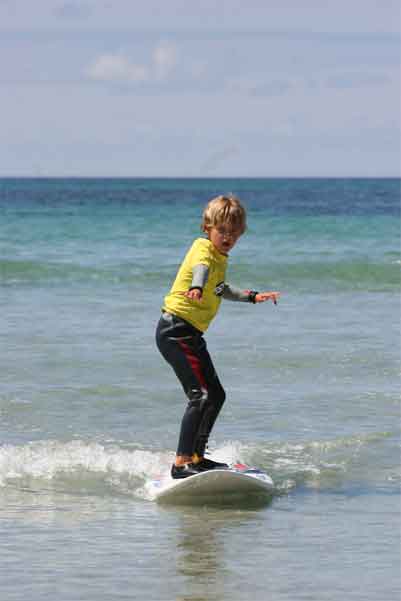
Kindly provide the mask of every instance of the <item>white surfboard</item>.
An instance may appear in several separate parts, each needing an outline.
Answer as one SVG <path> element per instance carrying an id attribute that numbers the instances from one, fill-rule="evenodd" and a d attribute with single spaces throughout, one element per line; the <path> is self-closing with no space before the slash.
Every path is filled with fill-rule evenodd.
<path id="1" fill-rule="evenodd" d="M 242 464 L 236 464 L 227 469 L 214 469 L 181 479 L 163 478 L 152 481 L 149 485 L 157 502 L 174 503 L 191 502 L 196 501 L 201 502 L 205 500 L 212 501 L 224 500 L 235 497 L 244 498 L 257 495 L 271 495 L 274 489 L 274 483 L 270 476 L 258 469 L 249 467 Z"/>

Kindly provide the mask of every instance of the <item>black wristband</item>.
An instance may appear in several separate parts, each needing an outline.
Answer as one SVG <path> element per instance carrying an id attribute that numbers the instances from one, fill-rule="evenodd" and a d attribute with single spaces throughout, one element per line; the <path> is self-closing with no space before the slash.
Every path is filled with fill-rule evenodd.
<path id="1" fill-rule="evenodd" d="M 199 290 L 203 295 L 203 288 L 200 286 L 193 286 L 189 288 L 189 291 L 195 290 Z"/>
<path id="2" fill-rule="evenodd" d="M 258 291 L 251 290 L 249 293 L 248 297 L 248 301 L 251 303 L 255 304 L 256 302 L 256 296 L 258 293 Z"/>

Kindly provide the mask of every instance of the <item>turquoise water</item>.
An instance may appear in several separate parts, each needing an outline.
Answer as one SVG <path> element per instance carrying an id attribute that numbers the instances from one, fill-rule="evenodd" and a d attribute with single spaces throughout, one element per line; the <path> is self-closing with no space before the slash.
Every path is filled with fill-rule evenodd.
<path id="1" fill-rule="evenodd" d="M 400 306 L 400 180 L 195 180 L 191 179 L 57 180 L 0 179 L 0 521 L 1 601 L 98 599 L 197 600 L 390 600 L 400 598 Z M 248 230 L 231 253 L 228 280 L 238 286 L 282 291 L 279 306 L 225 303 L 205 338 L 227 392 L 227 402 L 212 435 L 211 449 L 218 458 L 248 462 L 269 472 L 276 483 L 275 495 L 268 503 L 231 506 L 162 508 L 147 494 L 147 482 L 170 468 L 185 400 L 174 377 L 155 349 L 154 332 L 162 300 L 189 245 L 198 234 L 202 207 L 214 194 L 236 192 L 248 208 Z"/>

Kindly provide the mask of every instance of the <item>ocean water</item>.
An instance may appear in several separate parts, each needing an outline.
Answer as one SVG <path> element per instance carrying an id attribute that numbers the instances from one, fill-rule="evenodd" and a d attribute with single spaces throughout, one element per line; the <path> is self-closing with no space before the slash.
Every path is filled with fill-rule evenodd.
<path id="1" fill-rule="evenodd" d="M 159 601 L 351 601 L 395 601 L 401 595 L 400 560 L 400 179 L 265 180 L 261 179 L 2 179 L 0 183 L 0 593 L 1 601 L 108 601 L 116 599 Z M 189 245 L 198 234 L 202 207 L 213 195 L 233 191 L 248 207 L 248 230 L 231 253 L 227 280 L 241 287 L 282 291 L 278 307 L 267 303 L 257 306 L 224 302 L 206 338 L 228 398 L 212 435 L 210 449 L 216 458 L 248 463 L 268 471 L 276 485 L 271 499 L 244 500 L 238 505 L 159 506 L 147 491 L 149 481 L 170 469 L 185 401 L 175 377 L 154 346 L 154 331 L 164 296 Z"/>

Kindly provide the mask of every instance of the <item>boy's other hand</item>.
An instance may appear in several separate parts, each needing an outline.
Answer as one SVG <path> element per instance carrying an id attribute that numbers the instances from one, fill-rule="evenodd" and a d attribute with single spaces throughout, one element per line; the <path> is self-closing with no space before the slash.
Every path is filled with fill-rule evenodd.
<path id="1" fill-rule="evenodd" d="M 277 305 L 278 298 L 280 297 L 280 292 L 275 291 L 273 292 L 263 292 L 256 294 L 255 299 L 255 303 L 260 303 L 265 302 L 269 300 L 272 300 L 275 305 Z"/>
<path id="2" fill-rule="evenodd" d="M 192 300 L 199 302 L 202 300 L 202 291 L 199 289 L 195 288 L 191 290 L 189 290 L 183 293 L 184 296 Z"/>

